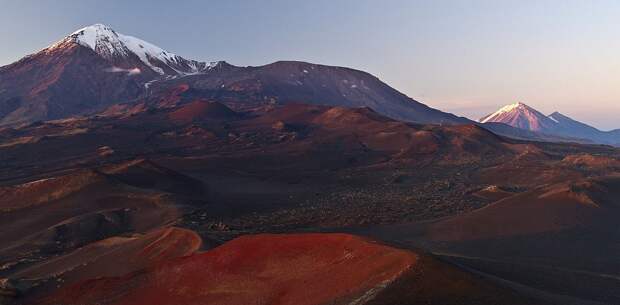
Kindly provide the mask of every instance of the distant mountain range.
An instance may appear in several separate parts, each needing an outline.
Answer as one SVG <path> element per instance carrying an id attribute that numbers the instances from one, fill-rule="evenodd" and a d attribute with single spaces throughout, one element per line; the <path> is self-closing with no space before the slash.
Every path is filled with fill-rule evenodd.
<path id="1" fill-rule="evenodd" d="M 106 25 L 96 24 L 78 30 L 43 50 L 0 68 L 0 125 L 15 125 L 103 112 L 112 105 L 141 103 L 147 107 L 171 106 L 161 102 L 173 92 L 180 92 L 179 102 L 190 102 L 197 99 L 217 100 L 234 109 L 247 109 L 292 103 L 315 104 L 356 108 L 367 107 L 379 113 L 398 120 L 422 124 L 475 124 L 501 135 L 526 140 L 616 144 L 618 132 L 605 133 L 592 128 L 577 128 L 578 122 L 568 122 L 568 118 L 557 116 L 557 120 L 571 128 L 555 128 L 558 123 L 532 109 L 513 115 L 515 109 L 526 109 L 522 106 L 505 108 L 479 122 L 431 108 L 401 93 L 369 73 L 348 68 L 293 61 L 281 61 L 258 67 L 241 67 L 218 61 L 208 63 L 184 58 L 140 39 L 119 33 Z"/>
<path id="2" fill-rule="evenodd" d="M 508 105 L 503 107 L 497 111 L 484 117 L 479 120 L 480 123 L 501 123 L 522 129 L 548 135 L 554 135 L 589 140 L 595 143 L 618 145 L 620 144 L 620 130 L 606 131 L 602 131 L 584 123 L 575 120 L 556 111 L 550 115 L 546 115 L 523 103 L 519 102 L 514 104 Z"/>
<path id="3" fill-rule="evenodd" d="M 109 27 L 101 24 L 96 24 L 76 31 L 55 44 L 0 69 L 0 125 L 55 119 L 101 110 L 111 105 L 134 100 L 182 84 L 188 84 L 193 88 L 193 92 L 202 94 L 206 97 L 218 97 L 232 99 L 248 104 L 288 103 L 292 102 L 353 107 L 370 107 L 379 112 L 398 119 L 423 123 L 450 124 L 472 123 L 467 119 L 431 108 L 404 95 L 368 73 L 351 69 L 298 62 L 279 62 L 259 67 L 238 67 L 222 62 L 207 63 L 186 59 L 140 39 L 118 33 Z"/>

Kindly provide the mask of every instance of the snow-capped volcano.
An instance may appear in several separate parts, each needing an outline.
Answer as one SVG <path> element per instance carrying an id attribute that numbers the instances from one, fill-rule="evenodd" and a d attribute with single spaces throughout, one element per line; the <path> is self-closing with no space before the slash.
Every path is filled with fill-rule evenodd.
<path id="1" fill-rule="evenodd" d="M 28 55 L 16 62 L 0 68 L 0 125 L 20 123 L 61 118 L 73 115 L 92 112 L 113 104 L 135 99 L 146 93 L 147 85 L 157 81 L 175 79 L 181 76 L 208 73 L 217 65 L 186 59 L 140 39 L 118 33 L 106 25 L 96 24 L 78 30 L 50 46 L 34 54 Z"/>
<path id="2" fill-rule="evenodd" d="M 508 105 L 501 108 L 497 111 L 480 119 L 479 122 L 484 123 L 493 122 L 506 124 L 518 128 L 545 134 L 578 139 L 586 139 L 595 143 L 599 143 L 617 145 L 620 143 L 620 131 L 614 131 L 608 132 L 599 130 L 589 125 L 582 123 L 562 114 L 557 111 L 547 116 L 527 105 L 519 102 L 514 104 Z"/>
<path id="3" fill-rule="evenodd" d="M 529 106 L 523 103 L 520 102 L 505 106 L 495 112 L 480 119 L 479 122 L 482 123 L 492 122 L 503 123 L 517 128 L 535 131 L 540 131 L 544 132 L 554 128 L 557 122 Z"/>
<path id="4" fill-rule="evenodd" d="M 126 67 L 116 67 L 115 71 L 110 72 L 120 72 L 125 71 L 129 73 L 137 73 L 140 67 L 130 67 L 132 60 L 139 59 L 140 63 L 160 75 L 178 75 L 193 74 L 203 72 L 211 68 L 216 63 L 206 63 L 193 60 L 188 60 L 184 58 L 138 38 L 121 34 L 106 25 L 100 24 L 96 24 L 77 30 L 62 40 L 49 47 L 49 51 L 66 46 L 67 44 L 76 43 L 82 46 L 90 48 L 102 57 L 116 65 L 122 65 Z"/>

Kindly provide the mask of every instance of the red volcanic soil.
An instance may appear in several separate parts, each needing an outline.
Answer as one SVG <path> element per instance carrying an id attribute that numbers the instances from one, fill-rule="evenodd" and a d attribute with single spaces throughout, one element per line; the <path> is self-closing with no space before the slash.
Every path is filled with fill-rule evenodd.
<path id="1" fill-rule="evenodd" d="M 37 205 L 67 196 L 86 187 L 91 184 L 97 183 L 103 181 L 104 177 L 93 171 L 84 170 L 68 175 L 33 181 L 15 186 L 0 187 L 0 211 L 9 211 Z"/>
<path id="2" fill-rule="evenodd" d="M 151 269 L 145 274 L 131 274 L 125 277 L 86 282 L 61 292 L 51 299 L 52 303 L 73 304 L 90 304 L 102 299 L 118 298 L 116 304 L 193 304 L 197 302 L 209 304 L 321 304 L 343 297 L 355 296 L 384 282 L 392 280 L 415 263 L 417 257 L 407 252 L 369 243 L 358 238 L 345 235 L 281 235 L 261 235 L 257 236 L 242 237 L 206 253 L 168 262 Z M 130 291 L 124 291 L 126 286 L 135 287 Z"/>
<path id="3" fill-rule="evenodd" d="M 235 304 L 324 304 L 344 298 L 351 300 L 362 296 L 365 292 L 390 282 L 415 264 L 418 257 L 412 253 L 369 242 L 360 238 L 341 234 L 324 235 L 318 234 L 303 235 L 262 235 L 241 237 L 205 253 L 163 263 L 142 273 L 136 273 L 118 278 L 88 281 L 61 291 L 48 300 L 46 304 L 94 304 L 102 300 L 114 300 L 109 304 Z"/>
<path id="4" fill-rule="evenodd" d="M 478 161 L 482 158 L 509 158 L 520 153 L 523 148 L 524 144 L 514 144 L 480 127 L 474 125 L 452 126 L 443 127 L 437 126 L 424 126 L 396 121 L 383 116 L 368 108 L 357 108 L 331 107 L 297 104 L 292 104 L 276 108 L 251 121 L 254 126 L 266 125 L 278 129 L 288 126 L 304 129 L 312 135 L 321 140 L 336 139 L 341 147 L 358 146 L 362 145 L 363 149 L 388 153 L 397 158 L 419 160 L 425 157 L 443 160 L 452 164 Z"/>
<path id="5" fill-rule="evenodd" d="M 365 239 L 345 234 L 292 234 L 288 235 L 263 235 L 243 236 L 205 253 L 166 261 L 141 271 L 118 277 L 85 281 L 65 288 L 44 299 L 40 304 L 154 304 L 216 304 L 220 305 L 255 304 L 296 304 L 520 304 L 530 304 L 507 290 L 501 289 L 429 257 L 375 243 Z"/>
<path id="6" fill-rule="evenodd" d="M 616 177 L 603 178 L 573 183 L 562 183 L 539 188 L 503 199 L 481 209 L 438 222 L 430 226 L 429 233 L 432 239 L 453 241 L 483 239 L 523 235 L 558 231 L 569 228 L 604 225 L 613 211 L 617 213 L 619 205 L 615 202 L 620 194 L 620 178 Z"/>
<path id="7" fill-rule="evenodd" d="M 201 182 L 144 160 L 137 160 L 103 168 L 103 172 L 98 170 L 78 170 L 59 176 L 0 188 L 0 253 L 0 263 L 22 268 L 37 262 L 49 256 L 61 254 L 94 241 L 125 233 L 147 232 L 176 220 L 182 212 L 190 208 L 189 204 L 202 204 L 203 202 L 188 199 L 202 197 L 207 191 Z M 170 195 L 177 192 L 185 197 Z"/>
<path id="8" fill-rule="evenodd" d="M 136 234 L 130 237 L 114 237 L 95 242 L 64 255 L 50 259 L 13 274 L 10 278 L 20 281 L 43 281 L 41 287 L 37 287 L 36 293 L 41 293 L 48 289 L 55 288 L 87 279 L 108 276 L 120 276 L 135 271 L 143 269 L 158 261 L 189 255 L 197 251 L 201 245 L 201 238 L 193 231 L 177 228 L 163 228 L 144 234 Z M 44 281 L 53 277 L 53 281 Z"/>
<path id="9" fill-rule="evenodd" d="M 217 102 L 211 102 L 203 100 L 197 100 L 180 107 L 169 114 L 171 120 L 181 123 L 190 123 L 195 121 L 210 120 L 231 120 L 237 118 L 238 114 L 229 108 L 222 104 Z"/>

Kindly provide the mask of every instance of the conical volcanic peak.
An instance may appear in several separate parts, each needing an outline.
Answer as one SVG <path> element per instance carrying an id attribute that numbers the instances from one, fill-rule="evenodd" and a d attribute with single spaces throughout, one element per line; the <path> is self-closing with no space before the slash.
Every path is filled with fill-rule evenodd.
<path id="1" fill-rule="evenodd" d="M 517 102 L 503 107 L 497 111 L 480 119 L 481 123 L 493 122 L 506 124 L 515 127 L 528 130 L 537 131 L 543 131 L 553 129 L 555 124 L 554 121 L 535 109 L 521 102 Z"/>
<path id="2" fill-rule="evenodd" d="M 52 46 L 47 50 L 53 50 L 67 45 L 67 43 L 75 43 L 91 49 L 104 58 L 115 63 L 127 61 L 138 58 L 140 62 L 155 72 L 160 75 L 182 75 L 199 73 L 211 69 L 215 63 L 207 63 L 190 60 L 184 58 L 138 38 L 118 33 L 109 26 L 102 24 L 96 24 L 79 29 Z"/>

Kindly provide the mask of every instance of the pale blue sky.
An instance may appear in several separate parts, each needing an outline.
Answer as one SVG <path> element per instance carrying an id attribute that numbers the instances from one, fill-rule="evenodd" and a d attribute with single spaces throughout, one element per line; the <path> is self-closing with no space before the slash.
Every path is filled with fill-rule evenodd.
<path id="1" fill-rule="evenodd" d="M 431 106 L 475 119 L 505 104 L 522 101 L 546 113 L 556 110 L 603 129 L 620 128 L 620 1 L 411 1 L 332 0 L 294 1 L 188 1 L 0 0 L 0 65 L 6 64 L 55 42 L 76 29 L 95 23 L 104 23 L 122 33 L 139 37 L 185 57 L 200 60 L 224 60 L 237 65 L 259 65 L 286 59 L 352 67 L 370 72 L 404 93 Z"/>

